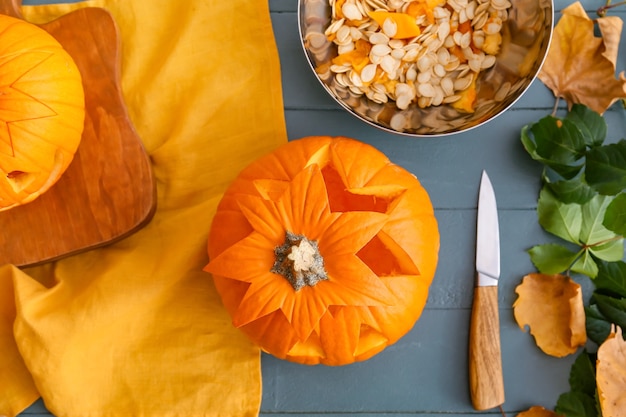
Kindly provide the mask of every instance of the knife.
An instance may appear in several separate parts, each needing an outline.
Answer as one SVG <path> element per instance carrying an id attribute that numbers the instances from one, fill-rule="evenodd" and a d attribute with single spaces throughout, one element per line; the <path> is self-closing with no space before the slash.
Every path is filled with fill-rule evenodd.
<path id="1" fill-rule="evenodd" d="M 500 257 L 498 215 L 495 194 L 487 173 L 483 170 L 481 180 L 478 202 L 476 254 L 476 280 L 473 297 L 470 327 L 469 350 L 469 377 L 471 398 L 473 407 L 477 410 L 484 410 L 499 406 L 504 403 L 504 392 L 500 340 L 498 304 L 498 281 L 500 274 Z"/>

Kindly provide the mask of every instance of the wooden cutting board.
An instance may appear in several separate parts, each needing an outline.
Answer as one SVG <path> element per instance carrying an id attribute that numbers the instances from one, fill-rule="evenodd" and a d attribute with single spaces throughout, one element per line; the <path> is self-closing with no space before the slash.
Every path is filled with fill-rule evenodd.
<path id="1" fill-rule="evenodd" d="M 99 8 L 85 8 L 67 14 L 54 21 L 41 26 L 58 40 L 74 59 L 81 72 L 85 91 L 86 111 L 85 130 L 74 160 L 58 182 L 44 194 L 32 202 L 0 213 L 0 264 L 9 263 L 19 266 L 35 265 L 105 245 L 126 237 L 149 222 L 156 208 L 156 191 L 149 158 L 129 118 L 120 87 L 120 39 L 114 19 L 106 10 Z M 21 18 L 21 0 L 0 0 L 0 13 Z"/>

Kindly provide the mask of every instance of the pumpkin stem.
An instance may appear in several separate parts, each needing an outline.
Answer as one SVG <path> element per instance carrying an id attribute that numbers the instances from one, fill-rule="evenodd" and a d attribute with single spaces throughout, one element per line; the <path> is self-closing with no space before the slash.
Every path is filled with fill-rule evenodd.
<path id="1" fill-rule="evenodd" d="M 320 281 L 329 279 L 324 268 L 324 262 L 319 250 L 317 242 L 309 239 L 302 235 L 298 235 L 288 231 L 286 231 L 284 244 L 275 248 L 275 262 L 271 270 L 271 272 L 281 275 L 290 282 L 294 290 L 298 291 L 306 285 L 311 286 L 315 285 Z"/>

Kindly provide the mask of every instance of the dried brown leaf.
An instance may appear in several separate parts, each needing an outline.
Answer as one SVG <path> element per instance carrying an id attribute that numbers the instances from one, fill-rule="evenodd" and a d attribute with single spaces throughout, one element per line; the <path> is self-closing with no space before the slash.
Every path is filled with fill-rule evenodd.
<path id="1" fill-rule="evenodd" d="M 577 348 L 585 344 L 586 340 L 585 315 L 581 287 L 569 277 L 560 274 L 552 275 L 533 273 L 524 277 L 521 284 L 517 286 L 516 291 L 518 298 L 513 305 L 515 318 L 520 328 L 529 327 L 538 347 L 547 354 L 557 357 L 562 357 L 576 352 Z"/>
<path id="2" fill-rule="evenodd" d="M 626 341 L 623 340 L 621 328 L 613 326 L 611 333 L 599 348 L 597 353 L 596 376 L 596 380 L 601 408 L 603 417 L 622 417 L 626 416 L 626 377 Z"/>
<path id="3" fill-rule="evenodd" d="M 576 103 L 583 104 L 601 114 L 617 100 L 626 97 L 626 79 L 623 70 L 616 79 L 616 62 L 623 23 L 620 17 L 613 16 L 597 18 L 597 21 L 602 37 L 594 36 L 594 21 L 588 17 L 579 1 L 562 10 L 562 15 L 555 27 L 548 54 L 538 77 L 558 97 L 565 99 L 570 107 Z"/>
<path id="4" fill-rule="evenodd" d="M 534 406 L 529 409 L 525 411 L 518 413 L 516 417 L 561 417 L 556 413 L 546 409 L 540 406 Z"/>

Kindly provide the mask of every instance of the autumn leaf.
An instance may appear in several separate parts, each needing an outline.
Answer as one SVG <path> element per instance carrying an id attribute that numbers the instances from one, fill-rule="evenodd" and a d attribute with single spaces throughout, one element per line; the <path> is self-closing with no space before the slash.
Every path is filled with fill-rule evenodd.
<path id="1" fill-rule="evenodd" d="M 597 38 L 594 34 L 594 21 L 588 17 L 579 1 L 562 10 L 562 15 L 554 31 L 548 54 L 538 77 L 556 96 L 566 100 L 570 109 L 574 103 L 583 104 L 601 114 L 617 100 L 626 97 L 626 78 L 623 71 L 619 75 L 619 80 L 615 76 L 617 56 L 623 21 L 617 16 L 602 17 L 597 19 L 599 29 L 602 36 Z"/>
<path id="2" fill-rule="evenodd" d="M 622 417 L 626 416 L 626 397 L 624 394 L 626 391 L 626 341 L 623 339 L 620 327 L 613 326 L 611 333 L 598 349 L 596 368 L 596 380 L 599 396 L 600 405 L 603 417 Z"/>
<path id="3" fill-rule="evenodd" d="M 534 406 L 529 409 L 525 411 L 518 413 L 516 417 L 561 417 L 556 413 L 546 409 L 540 406 Z"/>
<path id="4" fill-rule="evenodd" d="M 534 337 L 538 347 L 547 354 L 557 357 L 562 357 L 576 352 L 577 348 L 586 343 L 585 315 L 581 287 L 568 276 L 560 275 L 549 275 L 537 273 L 533 273 L 524 277 L 521 284 L 517 286 L 516 291 L 518 297 L 513 306 L 515 319 L 521 329 L 529 326 L 530 332 Z"/>

